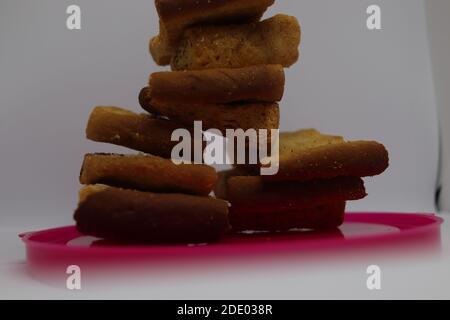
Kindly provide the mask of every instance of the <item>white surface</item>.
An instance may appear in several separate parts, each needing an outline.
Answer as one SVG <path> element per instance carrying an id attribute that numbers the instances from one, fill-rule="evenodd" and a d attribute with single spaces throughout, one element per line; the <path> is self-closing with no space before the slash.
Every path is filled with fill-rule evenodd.
<path id="1" fill-rule="evenodd" d="M 151 72 L 159 70 L 150 58 L 147 46 L 149 38 L 157 33 L 158 23 L 152 0 L 136 0 L 131 3 L 117 0 L 76 1 L 82 11 L 82 31 L 70 31 L 65 28 L 66 8 L 72 1 L 50 0 L 1 0 L 0 5 L 0 142 L 1 157 L 0 208 L 2 224 L 21 226 L 26 230 L 30 224 L 43 222 L 50 227 L 71 223 L 79 186 L 77 180 L 84 152 L 131 151 L 86 141 L 84 131 L 90 111 L 94 105 L 118 105 L 139 111 L 137 96 Z M 277 3 L 266 16 L 285 11 L 299 18 L 303 29 L 302 55 L 300 62 L 287 71 L 286 94 L 282 103 L 282 129 L 291 130 L 308 127 L 315 127 L 328 133 L 341 134 L 351 139 L 374 139 L 385 143 L 390 152 L 391 166 L 385 174 L 375 179 L 367 179 L 368 198 L 350 205 L 353 210 L 420 211 L 433 211 L 438 159 L 438 131 L 423 0 L 376 1 L 382 6 L 383 31 L 369 31 L 366 27 L 366 9 L 373 1 L 363 0 L 284 0 Z"/>
<path id="2" fill-rule="evenodd" d="M 440 114 L 441 136 L 441 180 L 442 186 L 440 202 L 441 209 L 446 210 L 450 210 L 450 89 L 450 38 L 446 31 L 450 30 L 450 21 L 448 18 L 448 12 L 450 12 L 450 1 L 446 0 L 425 1 L 427 16 L 430 45 L 433 63 L 434 79 L 438 107 Z"/>
<path id="3" fill-rule="evenodd" d="M 24 271 L 24 246 L 17 237 L 18 230 L 0 229 L 0 298 L 7 299 L 183 299 L 345 299 L 398 299 L 450 299 L 450 224 L 447 220 L 442 227 L 442 251 L 439 256 L 425 255 L 419 250 L 412 256 L 400 258 L 387 257 L 379 254 L 372 254 L 369 249 L 365 256 L 354 259 L 346 259 L 339 256 L 330 262 L 318 261 L 293 260 L 282 256 L 275 258 L 272 262 L 256 265 L 247 265 L 239 264 L 224 269 L 214 268 L 199 272 L 193 272 L 183 268 L 167 273 L 149 271 L 137 278 L 131 274 L 124 282 L 110 277 L 106 283 L 99 282 L 91 283 L 82 282 L 82 291 L 71 291 L 65 288 L 65 281 L 50 284 L 38 282 L 30 278 Z M 382 291 L 369 291 L 366 286 L 366 268 L 372 264 L 380 265 Z"/>

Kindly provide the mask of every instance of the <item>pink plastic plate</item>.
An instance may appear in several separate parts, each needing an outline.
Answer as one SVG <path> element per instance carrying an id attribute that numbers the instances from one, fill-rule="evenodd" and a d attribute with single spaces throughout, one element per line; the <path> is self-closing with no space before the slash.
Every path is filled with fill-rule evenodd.
<path id="1" fill-rule="evenodd" d="M 432 214 L 372 213 L 348 213 L 345 218 L 345 222 L 338 230 L 325 232 L 299 231 L 281 235 L 255 234 L 245 234 L 228 237 L 219 243 L 210 245 L 134 246 L 116 244 L 79 234 L 73 226 L 35 232 L 25 233 L 20 235 L 26 246 L 27 260 L 28 265 L 38 266 L 57 264 L 90 263 L 98 264 L 115 262 L 147 261 L 153 263 L 159 261 L 170 262 L 185 258 L 194 259 L 228 258 L 232 256 L 248 257 L 258 255 L 315 252 L 327 250 L 349 249 L 375 247 L 391 247 L 395 244 L 403 246 L 413 247 L 419 245 L 440 244 L 440 226 L 443 220 Z"/>

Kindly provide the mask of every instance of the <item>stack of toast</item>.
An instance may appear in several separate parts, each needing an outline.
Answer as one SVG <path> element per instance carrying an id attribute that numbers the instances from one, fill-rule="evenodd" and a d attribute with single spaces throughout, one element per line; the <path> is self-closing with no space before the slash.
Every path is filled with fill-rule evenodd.
<path id="1" fill-rule="evenodd" d="M 201 121 L 205 129 L 216 129 L 224 134 L 229 129 L 279 129 L 280 111 L 279 103 L 283 97 L 285 81 L 284 69 L 298 61 L 301 32 L 297 18 L 280 14 L 261 22 L 261 17 L 274 0 L 154 0 L 160 19 L 160 33 L 150 41 L 150 52 L 156 63 L 161 66 L 170 65 L 173 71 L 152 73 L 148 85 L 139 93 L 139 103 L 147 113 L 139 114 L 117 107 L 96 107 L 91 113 L 86 132 L 88 139 L 98 142 L 115 144 L 141 152 L 135 155 L 101 154 L 89 154 L 85 156 L 79 180 L 85 187 L 80 191 L 79 202 L 75 215 L 78 230 L 82 233 L 120 242 L 151 243 L 207 243 L 217 241 L 228 233 L 251 230 L 276 232 L 299 228 L 319 229 L 337 227 L 343 222 L 346 201 L 362 199 L 366 194 L 362 177 L 380 174 L 389 166 L 387 152 L 383 146 L 375 142 L 347 142 L 341 137 L 328 136 L 311 129 L 281 134 L 279 172 L 271 177 L 258 175 L 261 165 L 244 165 L 218 174 L 213 167 L 195 163 L 174 164 L 172 152 L 177 143 L 172 140 L 172 133 L 180 128 L 193 132 L 194 121 Z"/>
<path id="2" fill-rule="evenodd" d="M 309 129 L 290 133 L 281 133 L 279 141 L 279 169 L 276 175 L 259 176 L 259 166 L 244 165 L 221 173 L 214 192 L 218 198 L 225 199 L 231 203 L 229 215 L 230 223 L 234 231 L 257 231 L 280 232 L 296 229 L 327 229 L 339 227 L 344 221 L 346 201 L 363 199 L 367 195 L 362 177 L 375 176 L 386 170 L 389 162 L 388 153 L 383 145 L 374 141 L 345 141 L 342 137 L 325 135 L 313 129 Z"/>

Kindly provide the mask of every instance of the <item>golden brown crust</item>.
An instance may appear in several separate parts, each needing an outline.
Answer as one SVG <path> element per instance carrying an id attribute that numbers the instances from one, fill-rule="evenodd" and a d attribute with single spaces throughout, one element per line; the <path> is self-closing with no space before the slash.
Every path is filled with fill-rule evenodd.
<path id="1" fill-rule="evenodd" d="M 87 138 L 94 141 L 99 142 L 109 143 L 126 147 L 135 150 L 170 159 L 172 150 L 178 143 L 171 141 L 171 137 L 174 130 L 187 126 L 182 126 L 174 122 L 156 118 L 148 114 L 138 114 L 116 107 L 96 107 L 91 114 L 89 120 L 86 131 Z M 191 126 L 186 128 L 192 128 L 192 123 Z"/>
<path id="2" fill-rule="evenodd" d="M 330 137 L 330 141 L 326 144 L 326 138 L 323 144 L 316 144 L 307 142 L 301 145 L 289 147 L 289 143 L 284 145 L 281 140 L 280 147 L 279 171 L 276 175 L 270 176 L 264 176 L 264 179 L 271 180 L 286 180 L 307 181 L 315 179 L 328 179 L 343 176 L 363 177 L 379 175 L 387 169 L 389 165 L 389 156 L 385 147 L 380 143 L 373 141 L 361 141 L 339 142 L 339 137 Z"/>
<path id="3" fill-rule="evenodd" d="M 248 176 L 250 175 L 249 171 L 245 168 L 237 167 L 235 167 L 232 169 L 220 171 L 216 174 L 218 174 L 218 179 L 214 187 L 214 193 L 217 198 L 226 200 L 227 198 L 227 182 L 229 178 L 237 176 Z"/>
<path id="4" fill-rule="evenodd" d="M 105 191 L 109 189 L 111 187 L 104 185 L 97 184 L 95 185 L 87 185 L 82 187 L 79 192 L 79 199 L 78 203 L 80 203 L 84 201 L 91 195 L 95 193 Z"/>
<path id="5" fill-rule="evenodd" d="M 279 150 L 279 172 L 275 175 L 262 177 L 266 180 L 271 181 L 307 181 L 319 179 L 327 179 L 344 176 L 363 177 L 379 175 L 387 169 L 389 165 L 389 154 L 385 147 L 381 144 L 375 141 L 345 141 L 343 137 L 323 134 L 314 129 L 307 129 L 294 132 L 280 133 Z M 258 165 L 248 165 L 246 166 L 238 166 L 242 169 L 253 175 L 258 174 L 260 169 Z"/>
<path id="6" fill-rule="evenodd" d="M 150 51 L 156 63 L 160 65 L 165 65 L 169 64 L 173 53 L 177 46 L 181 36 L 187 27 L 197 24 L 208 24 L 212 23 L 216 24 L 258 21 L 268 7 L 274 3 L 274 0 L 248 0 L 244 1 L 240 0 L 156 0 L 155 3 L 160 19 L 160 34 L 151 40 L 150 45 Z"/>
<path id="7" fill-rule="evenodd" d="M 170 160 L 165 159 L 153 156 L 139 155 L 89 154 L 85 156 L 80 176 L 80 183 L 88 185 L 93 184 L 101 184 L 139 190 L 166 193 L 182 193 L 202 195 L 208 195 L 211 191 L 217 181 L 217 174 L 214 168 L 206 165 L 185 164 L 177 165 Z"/>
<path id="8" fill-rule="evenodd" d="M 296 18 L 285 15 L 277 15 L 269 19 L 260 22 L 222 26 L 208 25 L 200 25 L 187 29 L 173 58 L 171 65 L 173 70 L 191 70 L 221 68 L 237 68 L 251 65 L 270 64 L 278 64 L 288 67 L 294 64 L 299 59 L 299 47 L 301 39 L 301 28 Z"/>
<path id="9" fill-rule="evenodd" d="M 229 201 L 233 207 L 241 212 L 248 211 L 268 212 L 275 211 L 287 211 L 311 207 L 315 207 L 320 204 L 330 202 L 336 202 L 363 199 L 366 195 L 365 188 L 362 179 L 355 177 L 342 177 L 326 180 L 317 180 L 306 182 L 265 182 L 260 176 L 237 176 L 228 178 L 224 201 L 225 200 Z"/>
<path id="10" fill-rule="evenodd" d="M 153 114 L 163 115 L 176 122 L 192 127 L 195 121 L 203 121 L 203 130 L 218 129 L 225 135 L 227 129 L 242 129 L 245 131 L 248 129 L 278 129 L 280 116 L 279 111 L 279 105 L 276 103 L 267 103 L 263 102 L 247 103 L 219 104 L 187 104 L 159 103 L 154 105 L 149 102 L 148 95 L 148 88 L 144 88 L 141 92 L 140 97 L 140 103 L 143 108 Z"/>
<path id="11" fill-rule="evenodd" d="M 148 103 L 152 105 L 167 104 L 223 104 L 235 102 L 250 101 L 272 102 L 281 100 L 283 95 L 285 81 L 284 70 L 281 65 L 260 65 L 234 69 L 217 69 L 181 72 L 158 72 L 151 75 L 147 92 Z"/>
<path id="12" fill-rule="evenodd" d="M 279 138 L 279 153 L 281 158 L 285 159 L 290 157 L 294 159 L 293 155 L 304 150 L 310 150 L 317 147 L 326 146 L 330 147 L 333 145 L 341 144 L 345 142 L 344 138 L 340 136 L 328 135 L 323 134 L 314 129 L 305 129 L 294 132 L 281 132 Z M 248 174 L 255 175 L 259 175 L 260 171 L 260 165 L 254 165 L 246 163 L 246 164 L 235 165 L 248 173 Z"/>
<path id="13" fill-rule="evenodd" d="M 251 231 L 284 232 L 293 229 L 306 229 L 323 230 L 338 228 L 344 221 L 346 202 L 337 202 L 335 203 L 327 203 L 319 205 L 315 207 L 296 210 L 280 211 L 272 211 L 262 212 L 257 210 L 249 212 L 250 211 L 242 212 L 236 208 L 230 207 L 229 217 L 233 232 Z"/>
<path id="14" fill-rule="evenodd" d="M 219 240 L 229 230 L 228 217 L 228 206 L 226 202 L 212 198 L 178 194 L 160 194 L 113 188 L 108 188 L 90 194 L 79 205 L 74 216 L 77 223 L 77 228 L 81 233 L 107 239 L 111 241 L 138 243 L 207 243 Z"/>

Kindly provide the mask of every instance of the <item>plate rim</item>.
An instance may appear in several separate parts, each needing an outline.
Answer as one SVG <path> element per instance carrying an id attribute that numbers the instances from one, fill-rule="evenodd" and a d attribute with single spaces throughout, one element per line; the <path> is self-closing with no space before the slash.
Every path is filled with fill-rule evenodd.
<path id="1" fill-rule="evenodd" d="M 72 252 L 85 252 L 88 248 L 90 253 L 114 251 L 116 252 L 122 250 L 128 253 L 134 252 L 151 251 L 156 253 L 158 251 L 167 253 L 167 249 L 183 249 L 185 250 L 218 247 L 224 249 L 228 247 L 232 247 L 236 244 L 230 243 L 222 243 L 220 242 L 209 245 L 202 246 L 176 245 L 139 245 L 119 246 L 109 245 L 94 247 L 73 247 L 56 243 L 50 243 L 32 240 L 31 238 L 50 232 L 62 231 L 66 229 L 72 230 L 75 225 L 66 226 L 51 228 L 43 230 L 20 233 L 18 236 L 25 244 L 28 249 L 34 249 L 43 248 L 47 250 L 54 249 L 63 249 Z M 444 222 L 443 218 L 434 213 L 411 213 L 389 212 L 356 212 L 350 212 L 346 213 L 344 222 L 357 223 L 368 223 L 362 219 L 373 217 L 376 215 L 380 218 L 394 219 L 400 217 L 419 218 L 424 219 L 424 223 L 421 225 L 404 228 L 392 224 L 382 223 L 377 224 L 399 227 L 400 232 L 396 233 L 386 233 L 363 235 L 358 235 L 349 239 L 342 239 L 343 243 L 353 243 L 361 241 L 393 240 L 423 233 L 438 227 Z M 323 242 L 331 241 L 331 238 L 325 238 L 303 239 L 305 243 L 313 241 L 319 244 Z M 293 240 L 278 241 L 279 245 Z M 247 243 L 248 247 L 255 244 Z"/>

